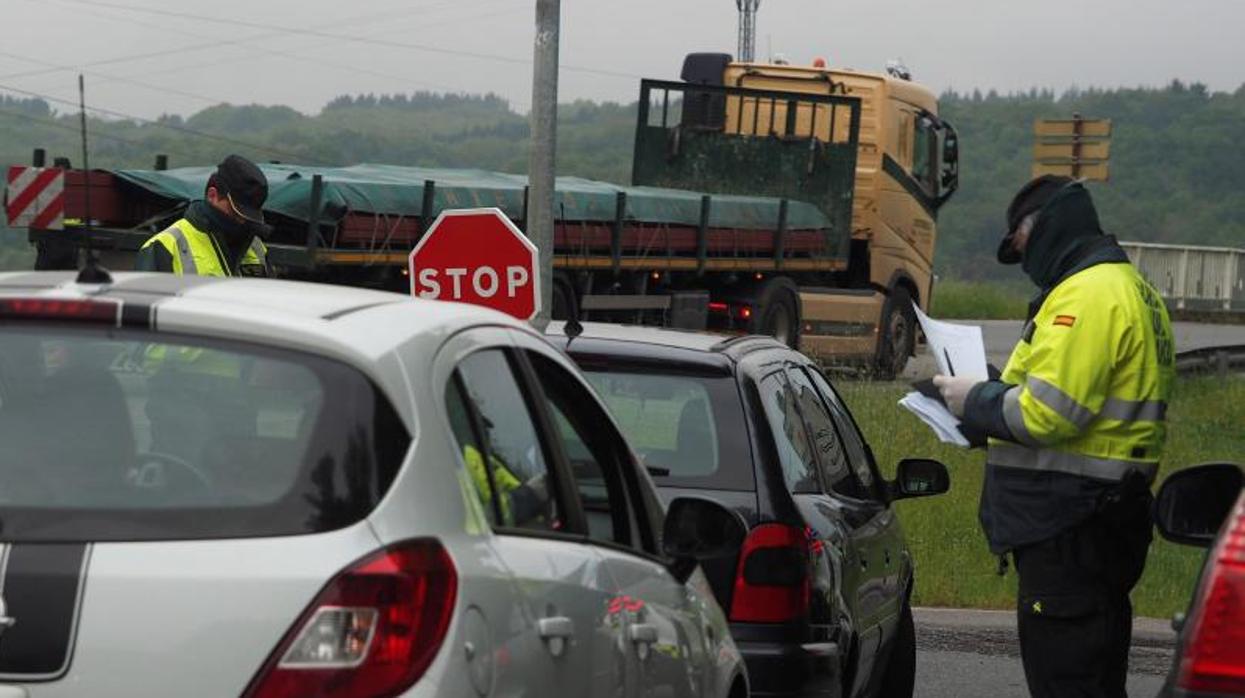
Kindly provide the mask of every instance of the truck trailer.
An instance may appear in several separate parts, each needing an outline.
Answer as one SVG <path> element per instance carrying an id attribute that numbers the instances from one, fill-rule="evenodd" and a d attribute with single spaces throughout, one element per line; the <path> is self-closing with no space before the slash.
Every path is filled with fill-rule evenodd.
<path id="1" fill-rule="evenodd" d="M 934 94 L 909 80 L 904 70 L 874 73 L 824 67 L 735 62 L 726 54 L 691 54 L 685 59 L 681 81 L 641 80 L 631 187 L 562 176 L 556 183 L 553 297 L 553 317 L 661 324 L 686 328 L 769 334 L 825 362 L 868 364 L 880 376 L 894 376 L 913 352 L 916 332 L 912 302 L 927 308 L 933 289 L 932 265 L 938 212 L 958 183 L 958 139 L 952 126 L 939 118 Z M 363 165 L 339 168 L 263 163 L 271 187 L 267 205 L 269 262 L 280 277 L 409 291 L 407 256 L 440 211 L 453 208 L 498 207 L 524 229 L 528 188 L 524 176 L 475 170 Z M 43 217 L 29 231 L 43 269 L 73 267 L 88 244 L 112 269 L 130 268 L 134 254 L 150 236 L 179 218 L 188 202 L 201 197 L 212 167 L 167 168 L 162 156 L 153 170 L 77 170 L 61 159 L 42 176 L 63 179 L 63 217 Z M 37 150 L 34 166 L 45 166 Z"/>

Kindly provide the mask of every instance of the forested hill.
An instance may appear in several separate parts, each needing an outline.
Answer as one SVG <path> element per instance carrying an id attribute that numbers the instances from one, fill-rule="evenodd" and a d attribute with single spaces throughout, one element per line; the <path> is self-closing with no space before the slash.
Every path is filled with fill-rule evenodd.
<path id="1" fill-rule="evenodd" d="M 1210 93 L 1202 86 L 1175 82 L 1163 89 L 1088 90 L 1069 93 L 1057 98 L 1048 92 L 1003 96 L 994 94 L 942 95 L 941 113 L 956 125 L 961 135 L 961 188 L 940 218 L 937 266 L 942 273 L 970 276 L 997 274 L 998 267 L 990 262 L 1004 223 L 1004 211 L 1012 195 L 1030 174 L 1034 119 L 1047 117 L 1066 118 L 1079 111 L 1084 117 L 1112 118 L 1111 182 L 1090 184 L 1105 229 L 1121 239 L 1157 242 L 1245 247 L 1245 86 L 1232 93 Z"/>
<path id="2" fill-rule="evenodd" d="M 1179 243 L 1245 246 L 1245 99 L 1245 86 L 1234 93 L 1210 93 L 1205 87 L 1174 82 L 1163 89 L 1079 90 L 1060 95 L 1036 91 L 1025 94 L 944 94 L 941 101 L 942 114 L 956 125 L 961 135 L 961 189 L 942 212 L 936 265 L 943 276 L 975 278 L 1014 274 L 991 263 L 1009 196 L 1028 178 L 1034 119 L 1072 115 L 1114 119 L 1111 183 L 1091 185 L 1107 229 L 1124 239 Z M 312 117 L 286 107 L 219 105 L 186 117 L 168 116 L 151 123 L 91 120 L 93 167 L 151 167 L 156 153 L 169 154 L 171 166 L 211 164 L 232 151 L 258 159 L 342 165 L 363 162 L 475 168 L 516 172 L 526 171 L 527 120 L 498 97 L 420 94 L 344 96 L 331 102 Z M 629 180 L 635 106 L 578 102 L 560 107 L 559 173 L 618 182 Z M 28 162 L 34 146 L 80 161 L 76 115 L 59 112 L 42 100 L 0 97 L 0 164 Z M 0 237 L 11 248 L 19 239 L 11 233 Z"/>

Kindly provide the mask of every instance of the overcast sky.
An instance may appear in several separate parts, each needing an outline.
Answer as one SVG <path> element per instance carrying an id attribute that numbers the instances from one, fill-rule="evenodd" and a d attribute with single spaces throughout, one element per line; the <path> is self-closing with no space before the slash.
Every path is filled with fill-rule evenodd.
<path id="1" fill-rule="evenodd" d="M 390 93 L 426 90 L 500 94 L 521 111 L 529 106 L 535 0 L 112 0 L 0 0 L 0 93 L 23 94 L 13 89 L 76 100 L 76 70 L 86 71 L 90 104 L 147 118 L 166 113 L 189 114 L 217 102 L 283 104 L 314 114 L 331 98 L 344 93 Z M 1205 83 L 1215 90 L 1235 90 L 1245 79 L 1245 0 L 872 0 L 760 0 L 757 56 L 779 53 L 800 64 L 824 55 L 834 65 L 877 70 L 890 58 L 903 58 L 917 80 L 935 89 L 1016 91 L 1037 87 L 1162 85 L 1174 78 Z M 737 14 L 734 0 L 563 0 L 561 99 L 635 100 L 638 77 L 676 78 L 684 54 L 690 51 L 735 51 Z"/>

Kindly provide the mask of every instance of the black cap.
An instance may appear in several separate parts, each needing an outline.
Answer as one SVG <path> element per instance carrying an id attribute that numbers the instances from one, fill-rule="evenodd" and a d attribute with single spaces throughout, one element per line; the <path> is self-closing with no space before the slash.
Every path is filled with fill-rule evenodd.
<path id="1" fill-rule="evenodd" d="M 268 194 L 268 185 L 265 175 L 254 163 L 238 155 L 230 155 L 220 163 L 210 181 L 208 186 L 216 186 L 219 195 L 227 196 L 235 212 L 247 220 L 256 223 L 264 223 L 264 218 L 262 208 Z"/>
<path id="2" fill-rule="evenodd" d="M 1046 174 L 1038 177 L 1025 184 L 1014 197 L 1007 209 L 1007 230 L 998 248 L 997 259 L 1001 264 L 1015 264 L 1022 261 L 1022 255 L 1012 248 L 1012 241 L 1018 227 L 1025 217 L 1040 210 L 1057 193 L 1075 180 L 1066 176 Z"/>

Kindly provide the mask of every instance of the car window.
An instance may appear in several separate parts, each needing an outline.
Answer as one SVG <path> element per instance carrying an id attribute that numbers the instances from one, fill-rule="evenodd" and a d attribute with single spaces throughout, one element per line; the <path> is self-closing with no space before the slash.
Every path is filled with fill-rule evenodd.
<path id="1" fill-rule="evenodd" d="M 589 373 L 589 380 L 603 397 L 615 418 L 627 433 L 633 447 L 645 456 L 646 465 L 669 469 L 672 475 L 688 477 L 705 477 L 717 471 L 720 458 L 719 441 L 707 389 L 695 378 L 667 375 L 609 374 Z"/>
<path id="2" fill-rule="evenodd" d="M 493 495 L 495 484 L 489 481 L 493 474 L 484 466 L 484 461 L 480 454 L 485 453 L 485 448 L 473 424 L 473 416 L 470 411 L 460 376 L 456 374 L 447 386 L 446 395 L 446 408 L 453 434 L 463 456 L 464 464 L 468 467 L 469 482 L 490 524 L 495 527 L 499 524 L 499 507 L 494 504 Z"/>
<path id="3" fill-rule="evenodd" d="M 797 367 L 792 367 L 788 374 L 809 428 L 816 451 L 825 485 L 838 494 L 859 499 L 867 498 L 869 493 L 859 480 L 848 459 L 842 439 L 825 403 L 804 371 Z"/>
<path id="4" fill-rule="evenodd" d="M 156 540 L 302 534 L 330 530 L 358 521 L 369 513 L 389 487 L 411 444 L 408 432 L 384 395 L 356 368 L 315 356 L 242 343 L 128 330 L 98 331 L 60 326 L 0 325 L 0 496 L 6 540 Z"/>
<path id="5" fill-rule="evenodd" d="M 848 409 L 827 379 L 818 370 L 804 369 L 810 375 L 820 394 L 830 406 L 830 411 L 842 438 L 849 462 L 860 482 L 872 496 L 877 497 L 878 478 L 875 464 L 867 448 L 865 441 Z"/>
<path id="6" fill-rule="evenodd" d="M 640 544 L 635 534 L 638 520 L 633 510 L 636 501 L 628 497 L 627 486 L 622 470 L 630 460 L 625 443 L 616 434 L 590 393 L 583 389 L 576 379 L 550 359 L 530 351 L 529 356 L 547 399 L 556 434 L 568 458 L 575 487 L 581 501 L 587 521 L 589 537 L 595 540 L 623 545 Z"/>
<path id="7" fill-rule="evenodd" d="M 456 370 L 475 421 L 474 429 L 464 430 L 461 418 L 455 431 L 468 472 L 487 507 L 492 509 L 493 520 L 502 527 L 535 530 L 558 530 L 561 524 L 554 498 L 551 494 L 547 462 L 529 406 L 519 386 L 510 358 L 502 350 L 484 350 L 471 355 L 461 362 Z M 454 408 L 450 403 L 455 393 L 451 390 L 447 395 L 447 405 L 453 422 Z"/>
<path id="8" fill-rule="evenodd" d="M 759 386 L 766 416 L 773 435 L 784 479 L 790 492 L 798 493 L 812 493 L 820 490 L 816 474 L 816 462 L 805 424 L 798 407 L 798 399 L 781 372 L 774 372 L 763 378 Z"/>
<path id="9" fill-rule="evenodd" d="M 614 370 L 589 370 L 585 375 L 604 401 L 633 448 L 660 486 L 738 490 L 752 490 L 755 486 L 749 437 L 741 397 L 734 377 L 729 375 L 706 375 L 648 371 L 637 368 Z"/>

